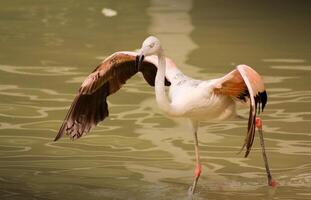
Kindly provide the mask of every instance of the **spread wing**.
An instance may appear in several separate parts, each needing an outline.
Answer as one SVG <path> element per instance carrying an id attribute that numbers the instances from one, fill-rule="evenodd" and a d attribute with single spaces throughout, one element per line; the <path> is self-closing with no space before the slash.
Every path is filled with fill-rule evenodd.
<path id="1" fill-rule="evenodd" d="M 157 70 L 157 63 L 152 59 L 148 59 L 147 56 L 139 69 L 135 66 L 135 61 L 137 53 L 133 52 L 116 52 L 107 58 L 85 79 L 80 88 L 78 93 L 74 99 L 54 141 L 56 141 L 62 137 L 66 133 L 73 139 L 80 138 L 85 133 L 89 132 L 91 128 L 95 127 L 98 123 L 106 118 L 109 114 L 107 102 L 107 97 L 112 94 L 118 91 L 126 81 L 138 72 L 142 72 L 145 80 L 153 87 Z M 166 80 L 166 85 L 170 85 L 170 81 Z"/>
<path id="2" fill-rule="evenodd" d="M 216 94 L 220 94 L 230 96 L 235 99 L 240 100 L 245 102 L 250 98 L 250 109 L 248 123 L 247 134 L 243 145 L 241 151 L 246 146 L 245 158 L 247 157 L 251 149 L 254 139 L 256 125 L 255 122 L 256 118 L 256 114 L 263 110 L 267 102 L 267 95 L 263 81 L 260 75 L 254 70 L 250 67 L 246 65 L 238 65 L 237 68 L 218 80 L 215 85 L 214 91 Z"/>

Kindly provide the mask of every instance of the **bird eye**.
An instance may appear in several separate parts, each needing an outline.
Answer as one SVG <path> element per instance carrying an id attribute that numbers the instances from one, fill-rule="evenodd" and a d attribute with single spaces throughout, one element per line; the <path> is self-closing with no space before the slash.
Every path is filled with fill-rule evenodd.
<path id="1" fill-rule="evenodd" d="M 155 44 L 153 43 L 148 46 L 151 48 L 153 48 Z"/>

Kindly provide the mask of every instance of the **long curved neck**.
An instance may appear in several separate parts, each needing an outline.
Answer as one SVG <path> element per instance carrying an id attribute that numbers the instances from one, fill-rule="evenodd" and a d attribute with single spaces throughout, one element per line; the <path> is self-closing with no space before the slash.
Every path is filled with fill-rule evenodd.
<path id="1" fill-rule="evenodd" d="M 155 90 L 156 100 L 159 106 L 163 111 L 167 113 L 171 113 L 171 106 L 170 101 L 167 96 L 165 90 L 165 78 L 166 66 L 166 62 L 164 54 L 162 49 L 161 49 L 158 55 L 158 66 L 157 73 L 155 79 Z"/>

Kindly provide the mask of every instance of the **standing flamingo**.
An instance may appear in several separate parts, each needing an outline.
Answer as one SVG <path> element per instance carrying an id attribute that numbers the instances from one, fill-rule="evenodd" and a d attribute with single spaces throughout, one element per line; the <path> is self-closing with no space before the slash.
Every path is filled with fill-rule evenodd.
<path id="1" fill-rule="evenodd" d="M 189 119 L 194 137 L 195 155 L 196 164 L 193 183 L 189 190 L 192 194 L 195 192 L 196 186 L 201 173 L 201 166 L 199 152 L 198 136 L 197 136 L 199 121 L 204 120 L 222 120 L 230 117 L 236 115 L 236 101 L 246 102 L 250 98 L 250 109 L 248 123 L 247 134 L 241 150 L 246 147 L 245 157 L 247 157 L 253 144 L 256 126 L 260 129 L 261 143 L 268 180 L 268 185 L 273 185 L 274 181 L 270 173 L 268 162 L 266 157 L 261 129 L 261 119 L 256 117 L 257 112 L 263 111 L 267 101 L 267 94 L 265 90 L 264 84 L 259 74 L 247 65 L 239 65 L 232 71 L 223 77 L 206 81 L 193 79 L 183 74 L 177 67 L 174 62 L 165 56 L 159 40 L 155 36 L 150 36 L 143 43 L 139 53 L 133 52 L 116 52 L 104 60 L 85 80 L 82 84 L 74 100 L 54 141 L 58 140 L 65 132 L 73 139 L 79 138 L 86 133 L 99 122 L 105 119 L 108 115 L 108 106 L 106 101 L 108 96 L 118 91 L 127 80 L 138 72 L 142 72 L 145 79 L 151 86 L 155 86 L 155 92 L 156 100 L 160 109 L 169 115 L 176 117 L 183 117 Z M 166 97 L 165 86 L 170 86 L 169 91 L 170 98 Z"/>

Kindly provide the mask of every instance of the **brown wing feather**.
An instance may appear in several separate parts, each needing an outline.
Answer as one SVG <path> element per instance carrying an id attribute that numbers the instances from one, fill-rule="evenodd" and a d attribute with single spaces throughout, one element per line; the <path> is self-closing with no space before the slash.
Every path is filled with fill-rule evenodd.
<path id="1" fill-rule="evenodd" d="M 107 102 L 106 101 L 108 96 L 119 90 L 125 82 L 139 71 L 135 65 L 135 55 L 131 55 L 124 53 L 115 53 L 103 61 L 85 80 L 82 84 L 77 95 L 72 103 L 70 108 L 54 141 L 59 140 L 66 132 L 72 139 L 76 139 L 80 137 L 85 133 L 89 132 L 91 128 L 95 127 L 99 122 L 105 119 L 109 115 Z M 152 86 L 154 86 L 155 77 L 158 68 L 152 63 L 145 61 L 142 64 L 141 71 L 147 82 Z M 167 86 L 170 83 L 166 80 Z"/>
<path id="2" fill-rule="evenodd" d="M 66 133 L 74 140 L 80 137 L 85 133 L 89 132 L 91 128 L 95 127 L 97 124 L 109 115 L 106 99 L 108 95 L 109 90 L 108 88 L 110 84 L 106 83 L 99 89 L 93 93 L 89 95 L 84 95 L 79 92 L 72 103 L 70 108 L 61 126 L 57 135 L 54 140 L 55 141 L 59 139 Z"/>
<path id="3" fill-rule="evenodd" d="M 256 125 L 255 127 L 256 114 L 263 110 L 267 102 L 267 94 L 265 89 L 264 84 L 259 74 L 254 70 L 248 66 L 244 65 L 239 65 L 237 68 L 222 78 L 218 80 L 215 86 L 214 90 L 215 94 L 219 94 L 223 95 L 230 96 L 235 99 L 241 100 L 245 102 L 248 99 L 250 99 L 250 109 L 248 123 L 247 134 L 243 145 L 241 151 L 246 146 L 245 158 L 250 152 L 254 139 L 255 131 Z"/>
<path id="4" fill-rule="evenodd" d="M 155 76 L 157 72 L 157 68 L 154 66 L 155 65 L 149 62 L 146 62 L 145 64 L 141 66 L 139 70 L 141 71 L 139 72 L 142 72 L 144 78 L 148 83 L 150 86 L 154 86 L 155 84 Z M 169 86 L 172 84 L 168 81 L 169 80 L 165 78 L 165 86 Z"/>

